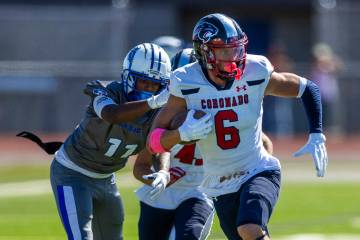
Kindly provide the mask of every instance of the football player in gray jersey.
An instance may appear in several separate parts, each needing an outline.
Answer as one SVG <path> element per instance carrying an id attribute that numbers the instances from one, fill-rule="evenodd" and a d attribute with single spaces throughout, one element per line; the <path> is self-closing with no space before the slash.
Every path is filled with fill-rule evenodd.
<path id="1" fill-rule="evenodd" d="M 123 239 L 122 228 L 124 217 L 123 205 L 115 181 L 114 172 L 124 167 L 129 156 L 135 155 L 145 150 L 146 137 L 157 108 L 166 103 L 168 96 L 166 85 L 170 76 L 171 66 L 169 58 L 162 48 L 154 44 L 146 43 L 137 46 L 130 50 L 123 62 L 122 82 L 114 81 L 103 87 L 99 82 L 88 84 L 85 93 L 92 96 L 92 100 L 86 111 L 84 118 L 55 154 L 55 158 L 51 166 L 51 184 L 55 196 L 59 214 L 69 239 L 74 240 L 119 240 Z M 164 188 L 169 179 L 168 167 L 159 162 L 159 171 L 151 174 L 154 189 Z"/>

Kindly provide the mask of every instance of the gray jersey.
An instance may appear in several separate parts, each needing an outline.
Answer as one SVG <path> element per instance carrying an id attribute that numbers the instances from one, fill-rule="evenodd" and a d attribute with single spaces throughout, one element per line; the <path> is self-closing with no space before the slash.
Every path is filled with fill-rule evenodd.
<path id="1" fill-rule="evenodd" d="M 90 104 L 87 109 L 85 117 L 70 136 L 64 141 L 64 148 L 70 160 L 80 167 L 93 172 L 100 173 L 112 173 L 124 167 L 129 156 L 136 154 L 145 147 L 146 138 L 156 111 L 151 111 L 147 113 L 141 118 L 134 121 L 120 124 L 111 124 L 99 118 L 94 111 L 92 104 Z M 114 81 L 107 86 L 109 93 L 109 97 L 118 104 L 124 103 L 127 101 L 123 93 L 122 87 L 120 83 Z"/>

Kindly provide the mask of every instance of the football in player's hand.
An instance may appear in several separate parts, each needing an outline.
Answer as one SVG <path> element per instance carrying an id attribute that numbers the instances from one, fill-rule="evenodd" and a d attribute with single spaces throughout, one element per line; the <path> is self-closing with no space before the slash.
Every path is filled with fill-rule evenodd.
<path id="1" fill-rule="evenodd" d="M 185 120 L 187 116 L 188 111 L 184 111 L 179 113 L 175 115 L 170 124 L 170 125 L 169 129 L 172 130 L 178 129 L 183 123 Z M 195 110 L 195 112 L 193 116 L 196 119 L 200 119 L 207 113 L 201 110 Z M 179 144 L 187 145 L 194 144 L 194 143 L 199 140 L 192 140 L 194 141 L 190 141 L 184 142 L 186 141 L 181 141 Z"/>

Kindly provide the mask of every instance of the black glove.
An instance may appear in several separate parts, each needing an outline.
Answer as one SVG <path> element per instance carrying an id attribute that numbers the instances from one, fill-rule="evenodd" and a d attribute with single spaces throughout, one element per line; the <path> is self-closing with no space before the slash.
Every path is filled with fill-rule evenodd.
<path id="1" fill-rule="evenodd" d="M 35 134 L 28 132 L 24 131 L 22 132 L 17 134 L 16 136 L 21 137 L 23 137 L 30 140 L 34 142 L 41 147 L 44 151 L 50 155 L 54 154 L 61 146 L 64 143 L 62 142 L 49 142 L 43 143 L 41 139 L 37 136 Z"/>
<path id="2" fill-rule="evenodd" d="M 84 94 L 85 94 L 91 97 L 92 98 L 94 98 L 98 96 L 106 96 L 108 95 L 108 91 L 105 85 L 99 80 L 94 80 L 87 83 L 85 89 L 83 90 Z"/>

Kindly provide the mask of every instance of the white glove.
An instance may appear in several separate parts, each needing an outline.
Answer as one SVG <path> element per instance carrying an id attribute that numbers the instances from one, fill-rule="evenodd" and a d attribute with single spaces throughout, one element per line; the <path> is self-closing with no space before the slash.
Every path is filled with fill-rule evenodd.
<path id="1" fill-rule="evenodd" d="M 146 100 L 149 106 L 151 109 L 155 109 L 160 108 L 167 103 L 169 96 L 169 92 L 167 88 L 163 89 L 158 95 L 154 95 Z"/>
<path id="2" fill-rule="evenodd" d="M 152 184 L 150 185 L 154 188 L 150 191 L 150 198 L 153 200 L 165 189 L 167 185 L 170 181 L 170 173 L 164 170 L 160 170 L 160 171 L 148 175 L 144 175 L 143 178 L 147 180 L 153 180 Z"/>
<path id="3" fill-rule="evenodd" d="M 318 177 L 324 177 L 324 176 L 328 162 L 327 149 L 326 151 L 325 143 L 326 139 L 324 134 L 320 133 L 311 133 L 307 142 L 302 148 L 293 154 L 294 157 L 297 157 L 307 153 L 311 154 L 313 158 Z"/>
<path id="4" fill-rule="evenodd" d="M 183 123 L 178 129 L 180 135 L 181 141 L 189 142 L 188 141 L 203 139 L 206 138 L 209 133 L 211 132 L 213 124 L 210 113 L 206 113 L 203 117 L 199 119 L 195 119 L 193 116 L 195 112 L 196 111 L 192 109 L 187 113 L 187 117 Z"/>

